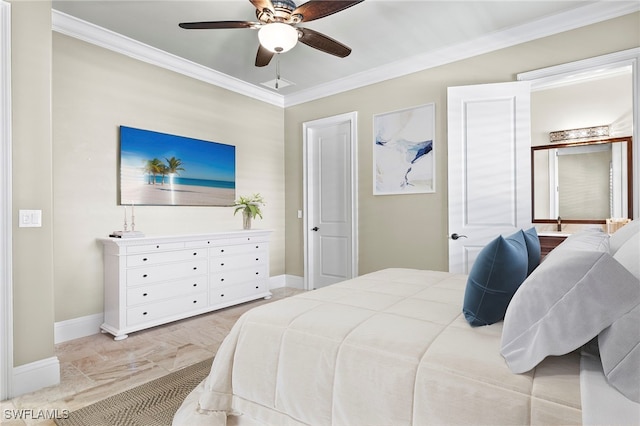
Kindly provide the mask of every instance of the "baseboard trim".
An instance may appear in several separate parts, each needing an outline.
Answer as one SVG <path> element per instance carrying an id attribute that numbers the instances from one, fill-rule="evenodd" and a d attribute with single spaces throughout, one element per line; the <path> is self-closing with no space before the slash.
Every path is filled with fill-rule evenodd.
<path id="1" fill-rule="evenodd" d="M 96 334 L 100 332 L 100 327 L 104 320 L 104 313 L 100 313 L 54 323 L 54 340 L 55 344 L 62 343 L 71 340 Z"/>
<path id="2" fill-rule="evenodd" d="M 76 339 L 100 333 L 100 327 L 104 321 L 104 314 L 100 313 L 54 323 L 54 342 L 57 344 Z M 303 289 L 304 285 L 303 278 L 298 276 L 282 274 L 282 275 L 270 277 L 269 288 L 272 289 L 287 287 Z"/>
<path id="3" fill-rule="evenodd" d="M 30 363 L 13 368 L 13 380 L 12 397 L 15 397 L 44 388 L 50 386 L 58 385 L 60 382 L 60 364 L 58 358 L 52 357 Z"/>
<path id="4" fill-rule="evenodd" d="M 285 275 L 286 285 L 286 287 L 294 288 L 302 290 L 304 290 L 304 281 L 303 277 L 299 276 L 289 275 Z"/>
<path id="5" fill-rule="evenodd" d="M 277 276 L 274 276 L 270 277 L 269 284 L 269 289 L 273 289 L 282 288 L 287 286 L 286 277 L 286 275 L 281 275 Z"/>
<path id="6" fill-rule="evenodd" d="M 286 287 L 299 289 L 303 289 L 304 285 L 303 277 L 285 274 L 283 275 L 275 276 L 270 278 L 269 289 L 274 289 Z"/>

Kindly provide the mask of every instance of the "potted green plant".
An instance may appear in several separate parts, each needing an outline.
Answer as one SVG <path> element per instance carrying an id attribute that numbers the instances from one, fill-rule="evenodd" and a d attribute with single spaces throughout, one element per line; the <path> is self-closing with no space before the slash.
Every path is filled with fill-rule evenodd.
<path id="1" fill-rule="evenodd" d="M 251 220 L 257 216 L 262 217 L 260 206 L 264 205 L 265 203 L 262 197 L 259 193 L 256 193 L 251 196 L 242 196 L 238 198 L 235 202 L 234 207 L 235 205 L 234 216 L 238 211 L 242 211 L 243 217 L 243 229 L 251 229 Z"/>

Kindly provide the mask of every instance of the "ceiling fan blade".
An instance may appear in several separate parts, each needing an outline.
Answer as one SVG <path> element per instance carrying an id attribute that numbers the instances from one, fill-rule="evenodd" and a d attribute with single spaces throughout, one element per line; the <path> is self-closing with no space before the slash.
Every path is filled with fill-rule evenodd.
<path id="1" fill-rule="evenodd" d="M 250 1 L 257 10 L 261 12 L 265 9 L 267 9 L 273 12 L 275 11 L 275 9 L 271 0 L 250 0 Z"/>
<path id="2" fill-rule="evenodd" d="M 347 56 L 351 53 L 351 49 L 345 45 L 323 34 L 308 28 L 303 28 L 297 27 L 298 30 L 301 35 L 299 41 L 309 46 L 324 52 L 343 58 Z"/>
<path id="3" fill-rule="evenodd" d="M 301 5 L 292 12 L 292 15 L 298 14 L 302 15 L 301 22 L 307 22 L 325 17 L 341 11 L 362 2 L 363 0 L 342 1 L 312 0 Z"/>
<path id="4" fill-rule="evenodd" d="M 211 21 L 209 22 L 198 22 L 180 23 L 179 26 L 185 29 L 219 29 L 242 28 L 257 28 L 261 25 L 257 22 L 239 21 Z"/>
<path id="5" fill-rule="evenodd" d="M 275 53 L 270 51 L 262 46 L 263 45 L 259 45 L 256 57 L 255 66 L 258 67 L 262 67 L 268 65 Z"/>

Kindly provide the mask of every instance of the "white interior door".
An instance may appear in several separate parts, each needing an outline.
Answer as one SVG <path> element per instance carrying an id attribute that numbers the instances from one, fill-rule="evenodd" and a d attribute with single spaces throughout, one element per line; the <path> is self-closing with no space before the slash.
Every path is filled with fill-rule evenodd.
<path id="1" fill-rule="evenodd" d="M 531 225 L 530 154 L 530 85 L 526 82 L 514 82 L 473 86 L 451 87 L 448 91 L 448 174 L 449 206 L 449 271 L 459 273 L 468 273 L 478 253 L 487 243 L 500 234 L 509 234 Z"/>
<path id="2" fill-rule="evenodd" d="M 305 288 L 310 290 L 345 280 L 356 276 L 356 222 L 355 137 L 356 113 L 352 113 L 304 123 L 306 180 L 305 189 L 306 212 L 304 221 L 305 233 Z"/>

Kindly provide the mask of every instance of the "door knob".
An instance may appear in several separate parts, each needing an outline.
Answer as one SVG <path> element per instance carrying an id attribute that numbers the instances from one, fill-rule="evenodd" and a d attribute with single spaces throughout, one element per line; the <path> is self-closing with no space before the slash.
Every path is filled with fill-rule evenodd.
<path id="1" fill-rule="evenodd" d="M 317 227 L 318 226 L 314 227 L 310 230 L 315 231 L 316 231 L 316 232 L 320 229 Z"/>
<path id="2" fill-rule="evenodd" d="M 454 233 L 450 235 L 451 239 L 456 240 L 460 238 L 467 238 L 467 236 L 466 235 L 462 235 L 455 233 Z"/>

